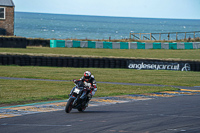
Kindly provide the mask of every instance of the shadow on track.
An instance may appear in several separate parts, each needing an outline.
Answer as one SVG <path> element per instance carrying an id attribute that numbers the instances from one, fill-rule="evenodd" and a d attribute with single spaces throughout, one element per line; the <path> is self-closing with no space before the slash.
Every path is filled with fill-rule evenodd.
<path id="1" fill-rule="evenodd" d="M 96 113 L 127 113 L 131 111 L 87 111 L 79 112 L 75 110 L 69 113 L 70 114 L 87 114 L 91 113 L 95 114 Z"/>

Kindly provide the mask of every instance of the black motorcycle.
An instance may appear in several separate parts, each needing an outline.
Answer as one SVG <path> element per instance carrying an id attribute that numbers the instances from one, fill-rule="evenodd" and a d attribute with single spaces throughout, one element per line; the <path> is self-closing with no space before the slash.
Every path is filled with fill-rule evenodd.
<path id="1" fill-rule="evenodd" d="M 87 105 L 88 100 L 87 96 L 88 88 L 86 87 L 85 86 L 83 82 L 81 81 L 73 80 L 73 82 L 74 82 L 76 86 L 72 89 L 70 95 L 69 93 L 69 98 L 65 108 L 65 112 L 67 113 L 71 113 L 69 112 L 73 109 L 71 108 L 76 109 L 81 112 L 85 110 L 87 106 L 86 103 Z"/>

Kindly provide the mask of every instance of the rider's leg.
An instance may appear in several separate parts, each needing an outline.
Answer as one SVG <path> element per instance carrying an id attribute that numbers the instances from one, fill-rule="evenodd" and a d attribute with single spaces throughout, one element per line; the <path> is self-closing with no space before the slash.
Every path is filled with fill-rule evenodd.
<path id="1" fill-rule="evenodd" d="M 97 88 L 95 88 L 95 89 L 90 91 L 87 95 L 87 101 L 86 106 L 88 106 L 89 101 L 90 101 L 97 90 Z"/>

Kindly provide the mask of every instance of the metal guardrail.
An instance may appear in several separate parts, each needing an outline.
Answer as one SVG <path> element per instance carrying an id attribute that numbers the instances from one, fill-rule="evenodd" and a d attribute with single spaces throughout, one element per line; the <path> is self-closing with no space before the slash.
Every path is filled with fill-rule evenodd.
<path id="1" fill-rule="evenodd" d="M 199 39 L 200 41 L 200 31 L 193 31 L 191 32 L 176 32 L 160 33 L 130 33 L 130 39 L 137 40 L 156 40 L 158 41 L 167 40 L 171 41 L 170 40 L 174 41 L 177 40 L 175 41 L 180 40 L 190 40 L 194 39 L 192 40 Z"/>

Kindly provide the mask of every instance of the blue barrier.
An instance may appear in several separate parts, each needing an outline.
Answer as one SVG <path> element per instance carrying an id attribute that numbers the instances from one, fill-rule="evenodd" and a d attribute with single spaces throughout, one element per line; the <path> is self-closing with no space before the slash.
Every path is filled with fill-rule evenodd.
<path id="1" fill-rule="evenodd" d="M 61 47 L 65 47 L 82 48 L 96 48 L 113 49 L 200 49 L 200 42 L 185 42 L 171 43 L 165 42 L 167 43 L 156 42 L 152 43 L 148 42 L 149 43 L 141 42 L 109 42 L 91 41 L 81 41 L 59 40 L 50 40 L 50 47 L 52 48 Z"/>

